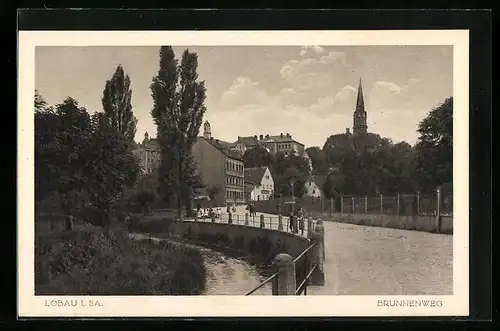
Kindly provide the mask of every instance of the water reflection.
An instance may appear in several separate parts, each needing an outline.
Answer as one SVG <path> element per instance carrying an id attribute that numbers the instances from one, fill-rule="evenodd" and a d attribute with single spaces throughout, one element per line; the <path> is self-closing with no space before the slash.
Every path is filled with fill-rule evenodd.
<path id="1" fill-rule="evenodd" d="M 255 267 L 241 260 L 229 257 L 215 251 L 205 248 L 201 248 L 205 258 L 207 273 L 207 278 L 205 295 L 244 295 L 258 286 L 264 279 Z M 270 282 L 251 295 L 272 295 Z"/>
<path id="2" fill-rule="evenodd" d="M 246 262 L 236 258 L 229 257 L 219 252 L 203 247 L 187 244 L 181 244 L 184 245 L 195 247 L 201 251 L 204 257 L 205 265 L 207 271 L 206 288 L 203 295 L 244 295 L 258 286 L 265 278 L 260 275 L 257 268 Z M 271 283 L 268 283 L 251 295 L 272 295 Z M 131 238 L 139 240 L 150 239 L 158 242 L 166 239 L 153 238 L 142 234 L 130 234 Z"/>

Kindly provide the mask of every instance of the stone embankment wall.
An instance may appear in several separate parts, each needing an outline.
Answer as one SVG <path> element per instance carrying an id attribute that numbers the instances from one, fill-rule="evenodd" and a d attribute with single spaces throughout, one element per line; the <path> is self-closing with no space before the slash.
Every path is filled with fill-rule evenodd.
<path id="1" fill-rule="evenodd" d="M 255 262 L 266 264 L 270 264 L 279 253 L 286 253 L 294 257 L 298 256 L 302 252 L 309 246 L 309 240 L 289 233 L 270 229 L 239 225 L 203 222 L 183 221 L 170 220 L 163 218 L 158 218 L 151 217 L 133 223 L 131 230 L 139 232 L 152 234 L 156 237 L 176 239 L 196 243 L 204 243 L 216 248 L 228 249 L 242 253 L 256 260 Z"/>

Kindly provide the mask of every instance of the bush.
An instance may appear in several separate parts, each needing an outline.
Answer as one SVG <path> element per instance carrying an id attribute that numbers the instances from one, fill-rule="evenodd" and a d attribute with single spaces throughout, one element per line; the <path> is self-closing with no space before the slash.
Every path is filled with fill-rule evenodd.
<path id="1" fill-rule="evenodd" d="M 156 243 L 149 241 L 136 241 L 129 239 L 126 232 L 121 228 L 105 229 L 86 224 L 76 224 L 74 230 L 47 234 L 37 236 L 35 246 L 35 295 L 199 295 L 204 289 L 206 272 L 202 255 L 199 251 L 193 248 L 164 242 Z"/>

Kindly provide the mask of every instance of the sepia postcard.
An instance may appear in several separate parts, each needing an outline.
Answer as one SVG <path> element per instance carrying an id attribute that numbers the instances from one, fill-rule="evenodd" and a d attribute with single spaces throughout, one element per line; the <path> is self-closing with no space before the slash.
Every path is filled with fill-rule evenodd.
<path id="1" fill-rule="evenodd" d="M 469 110 L 469 34 L 467 30 L 350 31 L 19 31 L 18 104 L 18 311 L 19 317 L 283 317 L 462 316 L 469 315 Z"/>

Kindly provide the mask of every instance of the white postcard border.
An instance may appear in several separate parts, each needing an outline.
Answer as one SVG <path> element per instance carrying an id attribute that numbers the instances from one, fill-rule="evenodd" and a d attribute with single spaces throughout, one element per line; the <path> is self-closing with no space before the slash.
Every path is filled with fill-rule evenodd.
<path id="1" fill-rule="evenodd" d="M 396 30 L 390 31 L 360 30 L 356 31 L 125 31 L 20 31 L 18 42 L 18 206 L 18 313 L 20 317 L 119 317 L 123 316 L 144 317 L 196 317 L 325 316 L 465 316 L 469 314 L 469 116 L 469 30 Z M 166 44 L 178 46 L 267 45 L 333 45 L 338 46 L 371 45 L 453 45 L 454 148 L 453 163 L 454 193 L 453 276 L 453 296 L 303 296 L 289 297 L 267 296 L 91 296 L 34 296 L 34 114 L 33 110 L 35 63 L 35 46 L 157 46 Z M 380 305 L 379 300 L 406 301 L 408 306 L 390 307 Z M 427 306 L 411 306 L 411 302 L 427 302 Z M 76 304 L 58 307 L 57 302 Z"/>

